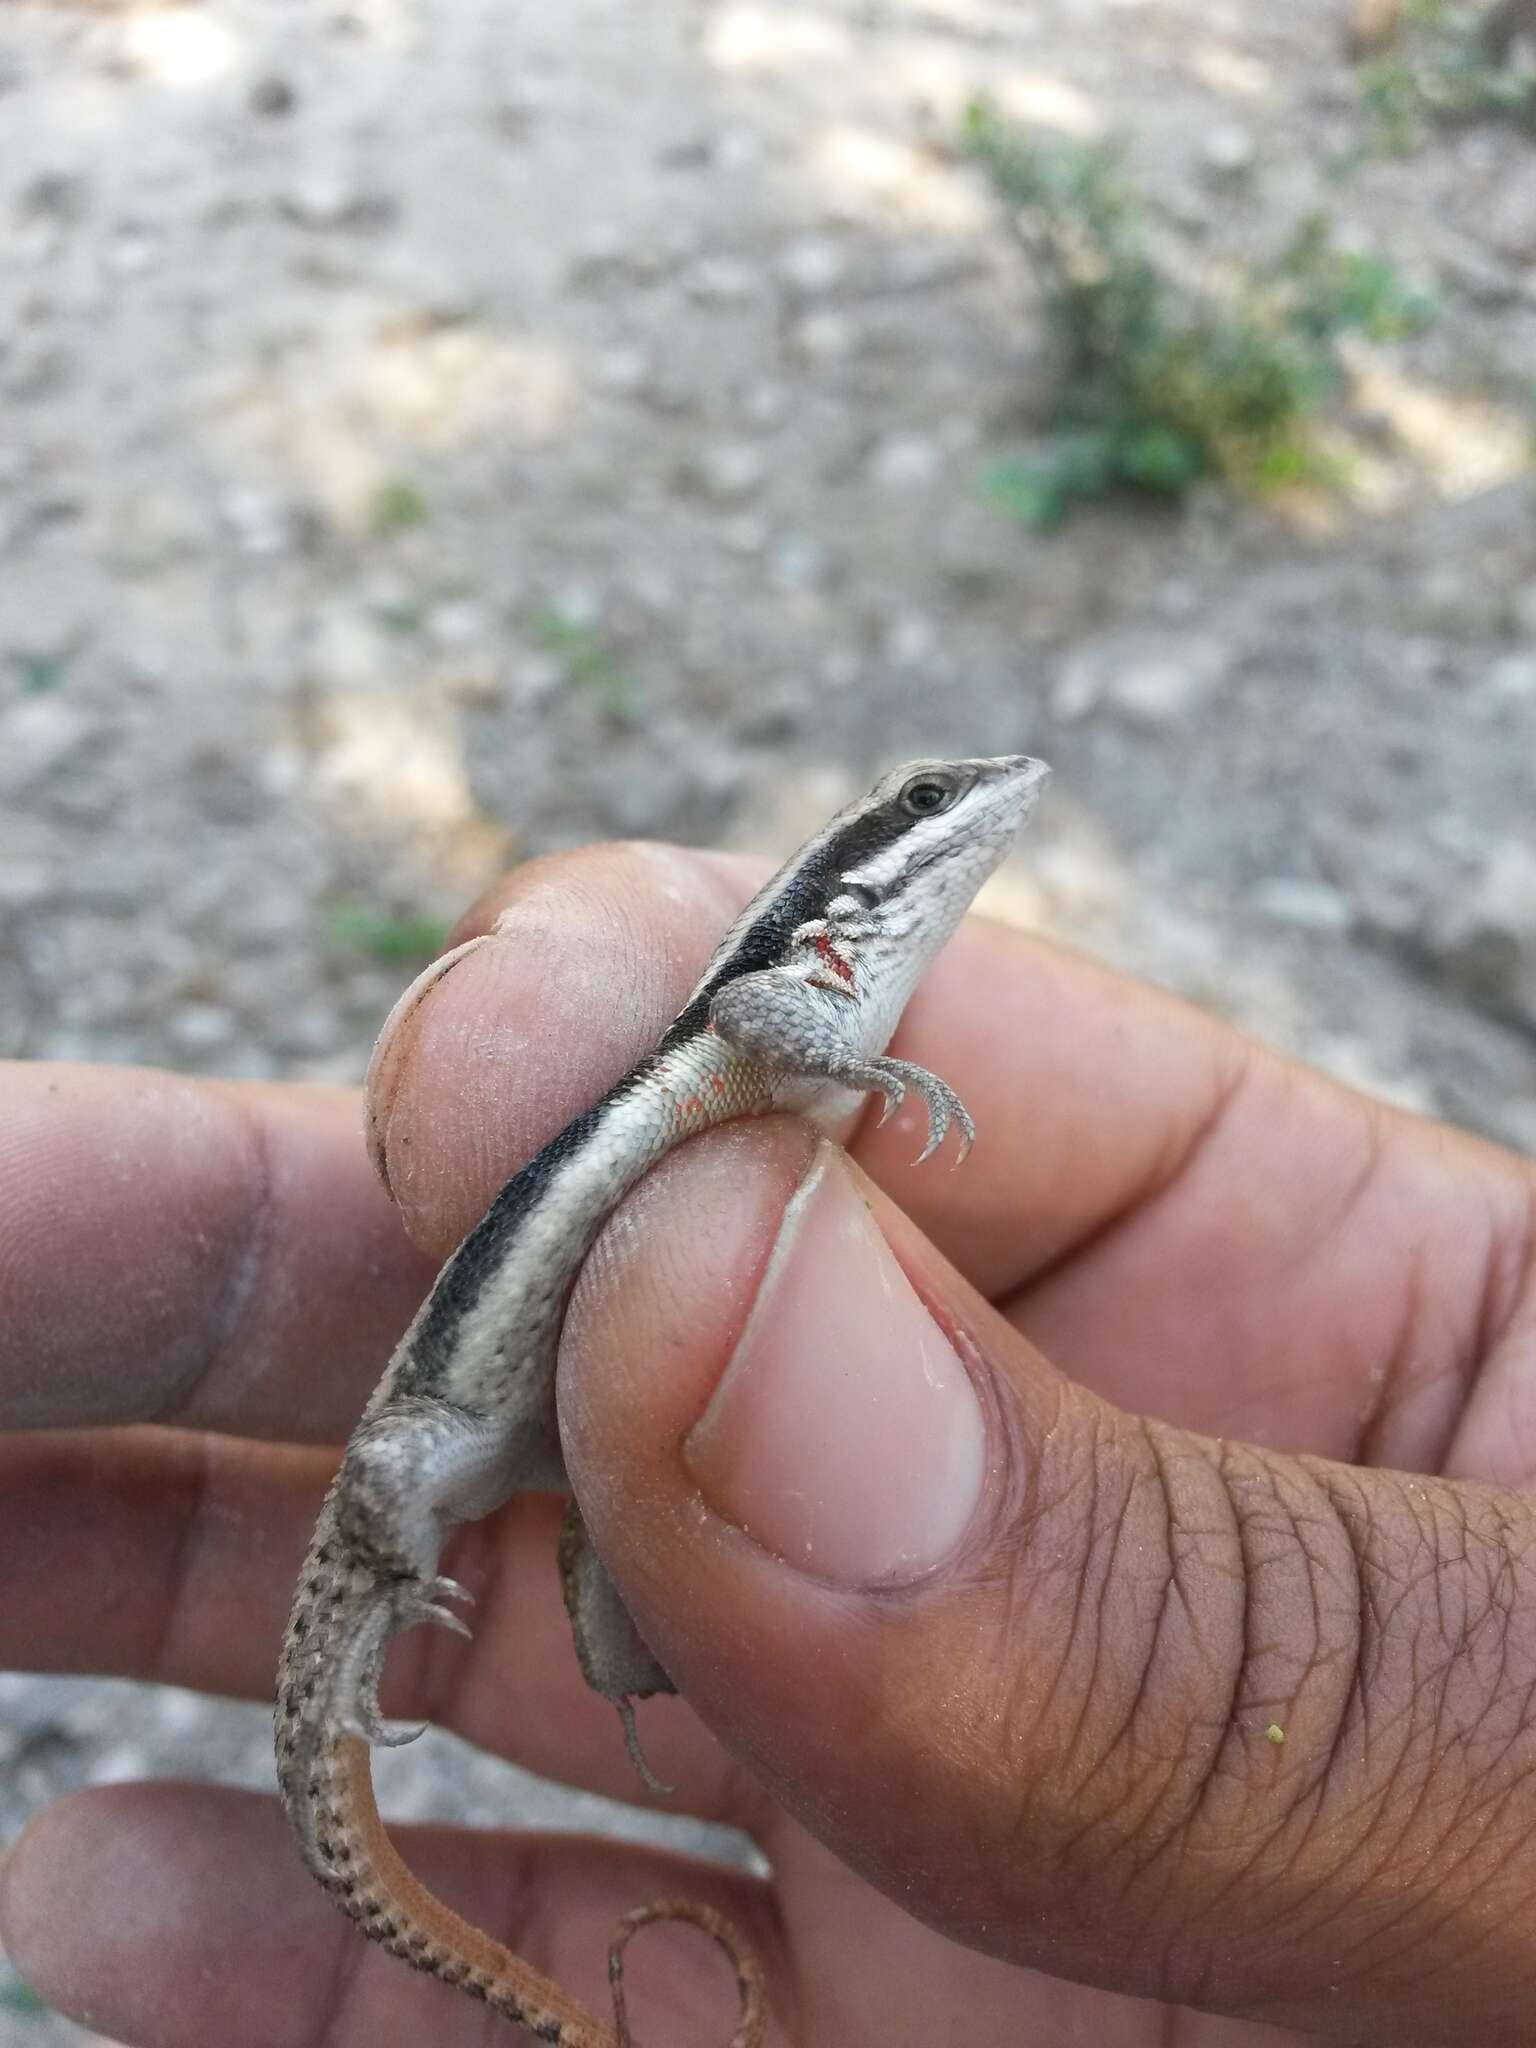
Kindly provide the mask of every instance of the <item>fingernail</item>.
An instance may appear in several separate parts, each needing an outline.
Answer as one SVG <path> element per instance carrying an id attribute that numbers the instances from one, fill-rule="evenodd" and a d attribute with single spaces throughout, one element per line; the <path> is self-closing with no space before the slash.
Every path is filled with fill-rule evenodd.
<path id="1" fill-rule="evenodd" d="M 725 1374 L 683 1447 L 691 1474 L 714 1510 L 785 1561 L 824 1581 L 855 1588 L 897 1584 L 923 1577 L 953 1551 L 979 1505 L 985 1468 L 985 1424 L 971 1377 L 896 1261 L 838 1150 L 824 1142 L 788 1206 L 753 1307 Z"/>

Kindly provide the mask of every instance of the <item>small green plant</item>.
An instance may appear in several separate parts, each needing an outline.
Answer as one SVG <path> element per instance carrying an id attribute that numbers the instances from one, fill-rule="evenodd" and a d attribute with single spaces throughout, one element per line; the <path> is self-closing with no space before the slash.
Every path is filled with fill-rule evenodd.
<path id="1" fill-rule="evenodd" d="M 25 696 L 46 694 L 58 688 L 64 678 L 72 651 L 16 651 L 9 656 L 10 663 L 17 677 L 20 693 Z"/>
<path id="2" fill-rule="evenodd" d="M 442 948 L 450 928 L 445 921 L 427 916 L 401 915 L 377 911 L 360 904 L 340 904 L 330 908 L 325 921 L 332 942 L 365 953 L 379 964 L 393 967 L 431 960 Z"/>
<path id="3" fill-rule="evenodd" d="M 558 661 L 565 682 L 592 694 L 606 710 L 618 717 L 629 717 L 635 712 L 637 695 L 634 684 L 617 663 L 599 636 L 589 627 L 567 616 L 554 606 L 542 606 L 531 615 L 530 630 L 542 648 Z"/>
<path id="4" fill-rule="evenodd" d="M 1451 4 L 1451 0 L 1406 0 L 1394 47 L 1362 66 L 1359 85 L 1374 147 L 1387 154 L 1408 154 L 1421 146 L 1436 126 L 1501 114 L 1536 126 L 1536 70 L 1512 45 L 1501 49 L 1498 36 L 1490 37 L 1487 10 Z"/>
<path id="5" fill-rule="evenodd" d="M 425 625 L 429 609 L 428 601 L 418 598 L 405 598 L 378 604 L 374 608 L 373 615 L 380 627 L 391 634 L 403 637 L 419 633 Z"/>
<path id="6" fill-rule="evenodd" d="M 383 537 L 423 525 L 429 517 L 429 505 L 424 493 L 411 479 L 400 475 L 384 479 L 373 492 L 368 507 L 368 528 L 373 535 Z"/>
<path id="7" fill-rule="evenodd" d="M 0 1972 L 0 2012 L 8 2012 L 24 2019 L 40 2019 L 46 2016 L 49 2010 L 42 1998 L 21 1978 L 8 1968 Z"/>
<path id="8" fill-rule="evenodd" d="M 1336 248 L 1322 216 L 1309 216 L 1264 278 L 1242 272 L 1219 297 L 1174 281 L 1149 254 L 1143 215 L 1112 146 L 1037 143 L 979 103 L 967 115 L 964 146 L 989 176 L 1042 283 L 1058 368 L 1047 447 L 1035 458 L 995 461 L 982 475 L 983 492 L 1024 523 L 1048 529 L 1084 500 L 1126 489 L 1172 498 L 1209 476 L 1249 489 L 1338 480 L 1338 466 L 1316 444 L 1315 417 L 1344 384 L 1337 339 L 1352 331 L 1383 341 L 1416 332 L 1433 317 L 1433 304 L 1380 259 Z"/>

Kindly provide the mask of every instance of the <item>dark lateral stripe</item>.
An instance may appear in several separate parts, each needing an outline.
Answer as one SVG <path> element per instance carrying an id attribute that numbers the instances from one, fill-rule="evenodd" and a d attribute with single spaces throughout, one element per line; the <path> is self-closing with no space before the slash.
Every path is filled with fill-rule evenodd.
<path id="1" fill-rule="evenodd" d="M 464 1318 L 474 1310 L 490 1274 L 504 1264 L 521 1228 L 567 1163 L 584 1148 L 608 1110 L 635 1087 L 635 1069 L 612 1086 L 592 1107 L 577 1116 L 507 1181 L 440 1273 L 398 1383 L 401 1392 L 437 1390 Z"/>

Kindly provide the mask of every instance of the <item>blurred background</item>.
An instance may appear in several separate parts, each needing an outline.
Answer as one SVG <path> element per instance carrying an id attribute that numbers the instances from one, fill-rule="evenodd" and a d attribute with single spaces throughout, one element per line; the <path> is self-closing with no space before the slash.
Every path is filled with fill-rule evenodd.
<path id="1" fill-rule="evenodd" d="M 178 6 L 13 4 L 0 11 L 0 1052 L 235 1075 L 357 1080 L 381 1016 L 499 866 L 597 835 L 665 835 L 784 851 L 882 767 L 918 751 L 1043 753 L 1057 781 L 991 906 L 1132 967 L 1369 1090 L 1536 1151 L 1536 6 L 1400 0 L 838 0 L 753 6 L 722 0 L 201 0 Z M 265 1712 L 115 1686 L 0 1678 L 0 1837 L 69 1786 L 158 1772 L 270 1783 Z M 594 1811 L 436 1740 L 391 1761 L 390 1809 L 593 1822 Z M 81 2041 L 0 1967 L 2 2048 Z"/>

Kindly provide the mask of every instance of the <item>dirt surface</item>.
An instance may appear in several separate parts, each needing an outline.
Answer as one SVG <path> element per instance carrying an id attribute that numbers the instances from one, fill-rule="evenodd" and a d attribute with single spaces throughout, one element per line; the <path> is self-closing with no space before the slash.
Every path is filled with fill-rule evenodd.
<path id="1" fill-rule="evenodd" d="M 10 6 L 0 25 L 0 1051 L 246 1076 L 352 1078 L 419 949 L 504 860 L 597 835 L 655 833 L 783 848 L 879 766 L 918 750 L 1041 752 L 1058 782 L 998 905 L 1180 989 L 1364 1086 L 1536 1151 L 1536 495 L 1524 470 L 1536 365 L 1536 146 L 1498 123 L 1441 134 L 1407 160 L 1371 153 L 1335 0 L 1261 9 L 1206 0 L 942 0 L 752 7 L 678 0 L 375 0 L 306 9 L 210 0 L 183 8 Z M 979 469 L 1029 436 L 1046 397 L 1039 300 L 989 199 L 950 145 L 976 89 L 1056 134 L 1120 133 L 1162 235 L 1197 270 L 1266 259 L 1313 207 L 1437 294 L 1440 320 L 1413 344 L 1359 355 L 1354 424 L 1373 450 L 1349 502 L 1306 512 L 1199 494 L 1178 514 L 1116 505 L 1041 537 L 1008 524 L 976 491 Z M 0 1830 L 66 1786 L 156 1770 L 267 1783 L 264 1717 L 169 1695 L 14 1679 L 0 1695 Z M 440 1751 L 396 1776 L 396 1811 L 531 1812 L 535 1789 Z M 66 2041 L 75 2030 L 0 2005 L 0 2044 Z"/>

